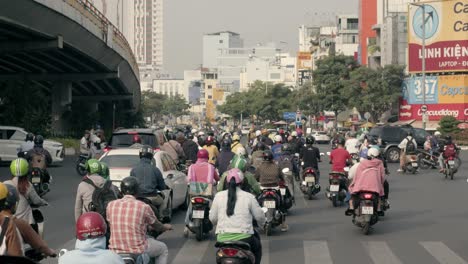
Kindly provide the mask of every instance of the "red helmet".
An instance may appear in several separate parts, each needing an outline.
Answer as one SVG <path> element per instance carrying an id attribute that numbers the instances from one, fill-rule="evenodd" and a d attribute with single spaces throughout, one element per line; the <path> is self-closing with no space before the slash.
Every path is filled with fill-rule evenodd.
<path id="1" fill-rule="evenodd" d="M 197 156 L 198 159 L 209 159 L 209 154 L 207 150 L 206 149 L 202 149 L 198 151 Z"/>
<path id="2" fill-rule="evenodd" d="M 214 143 L 214 139 L 213 136 L 208 136 L 205 142 L 205 143 L 209 145 L 209 144 L 213 144 Z"/>
<path id="3" fill-rule="evenodd" d="M 78 240 L 83 240 L 105 236 L 107 229 L 107 225 L 103 217 L 99 213 L 93 212 L 88 212 L 83 214 L 78 218 L 76 226 L 76 236 Z"/>
<path id="4" fill-rule="evenodd" d="M 135 144 L 136 143 L 140 143 L 141 145 L 141 137 L 140 136 L 136 134 L 136 135 L 133 136 L 133 143 Z"/>

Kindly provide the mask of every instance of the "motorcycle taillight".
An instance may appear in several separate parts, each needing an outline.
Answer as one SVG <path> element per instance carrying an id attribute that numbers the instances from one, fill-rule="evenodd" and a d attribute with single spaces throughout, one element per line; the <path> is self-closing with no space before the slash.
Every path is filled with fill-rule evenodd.
<path id="1" fill-rule="evenodd" d="M 372 197 L 373 195 L 369 193 L 365 193 L 367 194 L 364 194 L 364 198 L 367 199 L 372 199 Z"/>
<path id="2" fill-rule="evenodd" d="M 107 152 L 111 150 L 112 148 L 108 146 L 107 146 L 102 150 L 105 152 Z"/>
<path id="3" fill-rule="evenodd" d="M 273 191 L 266 191 L 265 194 L 265 196 L 274 196 L 276 193 Z"/>
<path id="4" fill-rule="evenodd" d="M 234 248 L 224 248 L 223 247 L 222 252 L 225 256 L 232 257 L 238 254 L 239 250 Z"/>
<path id="5" fill-rule="evenodd" d="M 192 203 L 204 203 L 205 201 L 205 199 L 200 197 L 194 197 L 196 198 L 192 198 Z"/>

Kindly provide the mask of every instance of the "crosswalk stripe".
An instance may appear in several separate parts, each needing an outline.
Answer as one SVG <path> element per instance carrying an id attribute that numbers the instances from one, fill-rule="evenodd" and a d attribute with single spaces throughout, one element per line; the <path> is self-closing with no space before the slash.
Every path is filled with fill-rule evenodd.
<path id="1" fill-rule="evenodd" d="M 199 242 L 194 239 L 188 239 L 178 253 L 172 262 L 174 264 L 188 264 L 201 263 L 204 256 L 210 244 L 210 241 L 203 241 Z M 215 258 L 214 252 L 213 254 L 212 258 Z"/>
<path id="2" fill-rule="evenodd" d="M 372 242 L 363 242 L 363 245 L 374 263 L 383 264 L 402 264 L 401 260 L 395 255 L 389 247 L 386 242 L 378 241 L 374 241 Z"/>
<path id="3" fill-rule="evenodd" d="M 303 241 L 304 245 L 304 250 L 305 264 L 333 264 L 327 243 L 328 242 L 322 241 Z"/>
<path id="4" fill-rule="evenodd" d="M 437 259 L 438 262 L 442 264 L 468 264 L 468 263 L 459 256 L 445 245 L 444 243 L 440 242 L 433 242 L 427 241 L 429 242 L 420 242 L 420 243 L 433 257 Z"/>
<path id="5" fill-rule="evenodd" d="M 269 264 L 270 262 L 270 250 L 269 246 L 270 242 L 269 240 L 261 240 L 262 248 L 262 264 Z"/>

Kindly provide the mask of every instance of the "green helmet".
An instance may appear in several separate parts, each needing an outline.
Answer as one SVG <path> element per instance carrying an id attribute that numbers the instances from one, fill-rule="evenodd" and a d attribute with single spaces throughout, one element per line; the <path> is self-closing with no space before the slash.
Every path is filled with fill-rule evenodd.
<path id="1" fill-rule="evenodd" d="M 110 171 L 109 173 L 109 168 L 106 163 L 102 162 L 100 162 L 101 166 L 101 176 L 105 179 L 109 179 Z"/>
<path id="2" fill-rule="evenodd" d="M 89 174 L 98 174 L 100 175 L 102 171 L 102 167 L 100 162 L 98 160 L 94 159 L 91 159 L 87 161 L 86 165 L 86 169 Z"/>
<path id="3" fill-rule="evenodd" d="M 235 155 L 231 161 L 231 164 L 232 168 L 236 168 L 242 171 L 243 172 L 245 172 L 246 168 L 247 160 L 241 156 L 237 155 Z"/>
<path id="4" fill-rule="evenodd" d="M 13 176 L 18 177 L 26 176 L 27 175 L 29 170 L 29 166 L 28 162 L 24 159 L 23 158 L 19 158 L 14 160 L 13 160 L 10 165 L 10 171 Z"/>

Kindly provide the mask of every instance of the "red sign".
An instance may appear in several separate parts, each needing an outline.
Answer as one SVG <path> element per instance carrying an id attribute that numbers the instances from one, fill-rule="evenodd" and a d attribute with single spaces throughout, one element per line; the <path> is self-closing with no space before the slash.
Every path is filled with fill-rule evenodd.
<path id="1" fill-rule="evenodd" d="M 468 121 L 468 104 L 462 103 L 457 104 L 433 104 L 427 105 L 427 109 L 426 113 L 430 120 L 436 121 L 440 120 L 444 116 L 453 116 L 457 119 L 463 121 Z M 406 100 L 401 99 L 400 103 L 399 114 L 399 120 L 405 121 L 410 120 L 416 120 L 421 121 L 423 113 L 421 109 L 422 104 L 408 104 Z"/>
<path id="2" fill-rule="evenodd" d="M 467 71 L 468 67 L 468 40 L 455 40 L 451 41 L 436 42 L 430 45 L 426 45 L 425 51 L 426 55 L 426 72 Z M 422 72 L 422 45 L 411 43 L 409 45 L 409 72 Z"/>

